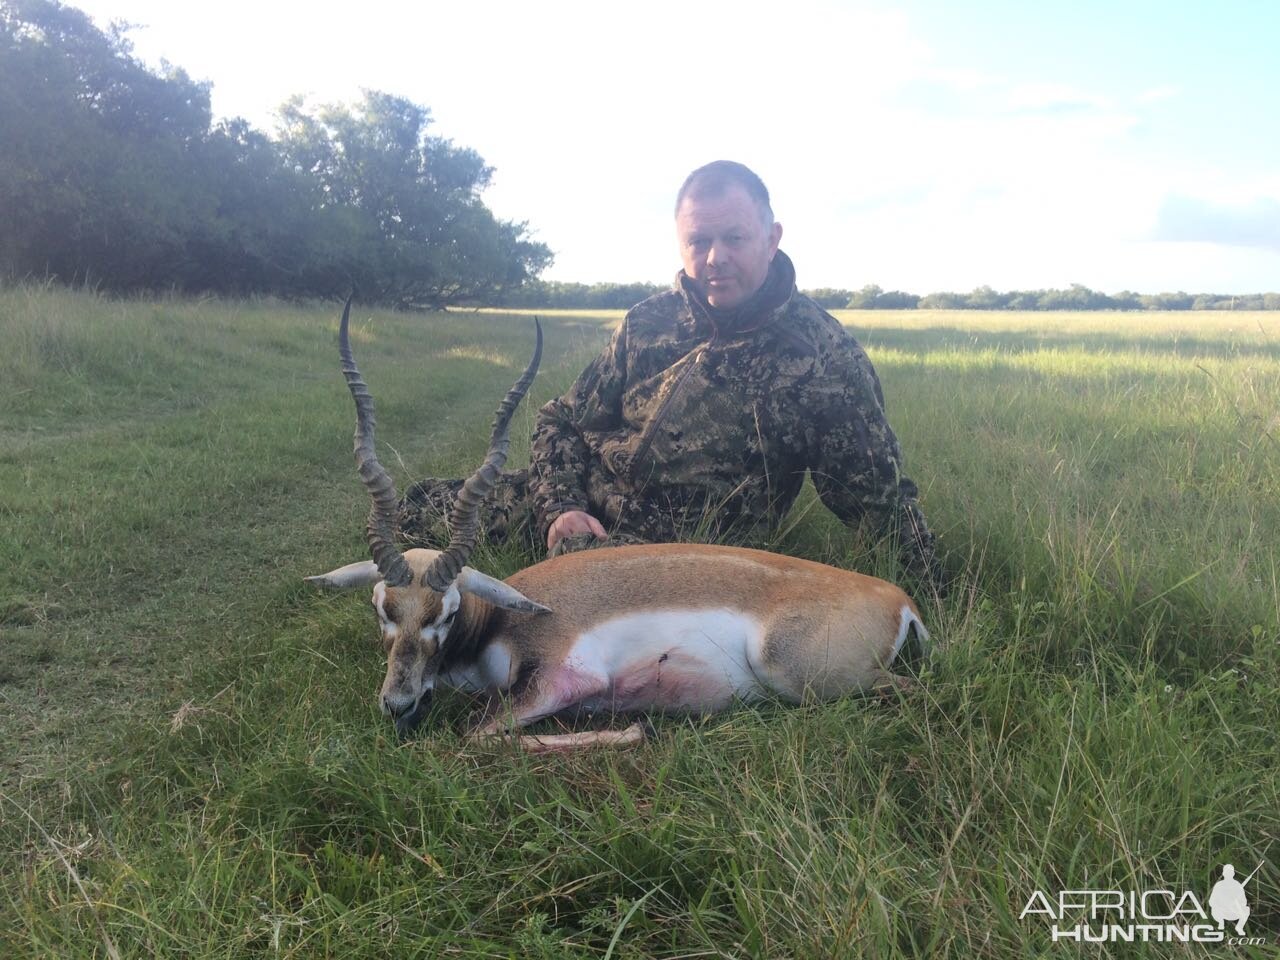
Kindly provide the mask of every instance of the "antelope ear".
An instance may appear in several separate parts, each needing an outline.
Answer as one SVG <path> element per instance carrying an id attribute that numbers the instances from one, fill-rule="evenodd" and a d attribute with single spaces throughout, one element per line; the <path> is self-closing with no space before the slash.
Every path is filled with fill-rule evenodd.
<path id="1" fill-rule="evenodd" d="M 535 613 L 550 613 L 550 609 L 527 598 L 510 585 L 465 566 L 458 577 L 457 586 L 461 592 L 468 593 L 504 609 Z"/>
<path id="2" fill-rule="evenodd" d="M 306 577 L 305 581 L 318 587 L 339 590 L 366 586 L 383 579 L 375 562 L 370 559 L 342 566 L 322 575 Z"/>

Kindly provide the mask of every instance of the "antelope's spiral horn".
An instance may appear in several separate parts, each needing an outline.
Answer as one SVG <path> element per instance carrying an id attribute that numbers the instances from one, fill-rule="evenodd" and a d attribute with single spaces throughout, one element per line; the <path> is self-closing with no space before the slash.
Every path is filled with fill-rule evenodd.
<path id="1" fill-rule="evenodd" d="M 388 586 L 404 586 L 413 581 L 412 571 L 394 541 L 398 512 L 398 500 L 393 480 L 377 459 L 375 451 L 375 421 L 374 401 L 356 365 L 349 342 L 349 315 L 353 294 L 346 300 L 339 330 L 339 346 L 342 370 L 356 407 L 357 423 L 354 438 L 354 454 L 361 480 L 373 500 L 366 526 L 366 536 L 372 557 Z"/>

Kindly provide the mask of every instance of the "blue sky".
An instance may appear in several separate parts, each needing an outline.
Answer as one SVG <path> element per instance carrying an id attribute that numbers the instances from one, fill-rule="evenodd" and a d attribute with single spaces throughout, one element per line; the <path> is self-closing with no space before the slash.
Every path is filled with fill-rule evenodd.
<path id="1" fill-rule="evenodd" d="M 1030 82 L 1064 83 L 1086 94 L 1121 97 L 1155 90 L 1168 92 L 1133 131 L 1134 145 L 1157 163 L 1161 153 L 1197 156 L 1252 175 L 1276 174 L 1280 132 L 1276 119 L 1280 112 L 1280 4 L 1255 0 L 1217 3 L 1143 2 L 918 4 L 912 21 L 941 54 L 975 64 L 990 64 L 995 71 Z"/>
<path id="2" fill-rule="evenodd" d="M 1239 292 L 1280 289 L 1280 2 L 875 3 L 793 0 L 785 5 L 658 0 L 644 6 L 592 2 L 366 3 L 116 0 L 76 3 L 103 24 L 119 18 L 146 26 L 133 34 L 138 55 L 154 64 L 164 57 L 214 85 L 214 112 L 241 115 L 270 129 L 274 107 L 295 92 L 319 102 L 354 99 L 362 86 L 405 95 L 432 108 L 437 133 L 477 149 L 498 171 L 486 200 L 501 216 L 527 221 L 558 255 L 549 277 L 572 280 L 669 280 L 678 267 L 670 205 L 683 174 L 705 161 L 727 156 L 750 164 L 766 179 L 803 287 L 879 285 L 913 291 L 1059 286 L 1077 282 L 1105 290 Z"/>

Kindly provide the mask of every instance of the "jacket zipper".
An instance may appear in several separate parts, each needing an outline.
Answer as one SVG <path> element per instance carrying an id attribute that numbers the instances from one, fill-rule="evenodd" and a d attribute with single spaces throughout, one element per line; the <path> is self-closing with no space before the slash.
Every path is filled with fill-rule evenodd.
<path id="1" fill-rule="evenodd" d="M 689 374 L 704 357 L 709 345 L 703 344 L 685 356 L 684 360 L 692 356 L 692 361 L 685 366 L 643 433 L 631 461 L 631 474 L 634 479 L 636 467 L 648 451 L 663 420 L 672 402 L 681 389 Z"/>

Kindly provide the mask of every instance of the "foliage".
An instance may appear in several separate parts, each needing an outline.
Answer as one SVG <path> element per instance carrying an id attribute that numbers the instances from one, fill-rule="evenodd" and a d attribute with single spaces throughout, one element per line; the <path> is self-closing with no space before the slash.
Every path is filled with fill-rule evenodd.
<path id="1" fill-rule="evenodd" d="M 325 296 L 343 293 L 355 283 L 365 299 L 396 305 L 443 304 L 489 298 L 538 274 L 552 259 L 546 246 L 529 240 L 526 225 L 496 219 L 479 198 L 492 172 L 475 152 L 427 134 L 429 111 L 404 99 L 370 91 L 357 106 L 328 105 L 309 111 L 296 99 L 283 107 L 284 132 L 274 141 L 239 118 L 212 125 L 208 84 L 194 82 L 178 67 L 156 75 L 134 59 L 123 27 L 102 33 L 82 12 L 49 0 L 8 0 L 0 5 L 0 207 L 0 276 L 53 278 L 122 292 L 144 290 Z"/>
<path id="2" fill-rule="evenodd" d="M 649 297 L 667 290 L 667 286 L 642 282 L 624 283 L 603 283 L 588 284 L 573 282 L 536 280 L 512 291 L 495 302 L 495 306 L 523 308 L 576 309 L 604 310 L 627 309 Z"/>
<path id="3" fill-rule="evenodd" d="M 1000 310 L 1021 311 L 1120 311 L 1141 310 L 1164 311 L 1199 310 L 1228 310 L 1251 311 L 1280 309 L 1280 294 L 1272 293 L 1236 296 L 1203 294 L 1196 296 L 1180 292 L 1148 295 L 1125 291 L 1110 295 L 1073 283 L 1070 288 L 999 292 L 988 286 L 979 287 L 969 293 L 937 292 L 921 297 L 896 291 L 886 294 L 872 284 L 849 299 L 848 309 Z"/>
<path id="4" fill-rule="evenodd" d="M 848 290 L 832 288 L 820 288 L 802 291 L 824 309 L 837 309 L 846 307 L 855 294 Z"/>
<path id="5" fill-rule="evenodd" d="M 498 221 L 480 200 L 480 192 L 488 185 L 492 171 L 474 150 L 457 147 L 445 139 L 428 135 L 430 111 L 403 98 L 368 91 L 358 106 L 328 105 L 307 113 L 299 97 L 282 107 L 281 151 L 288 166 L 311 179 L 318 212 L 354 214 L 347 253 L 349 275 L 361 292 L 379 302 L 418 306 L 437 306 L 460 302 L 491 302 L 504 290 L 517 288 L 551 262 L 546 246 L 529 241 L 525 225 Z"/>
<path id="6" fill-rule="evenodd" d="M 1242 296 L 1171 294 L 1142 295 L 1128 291 L 1107 295 L 1076 284 L 1065 290 L 1056 289 L 1000 292 L 984 285 L 967 294 L 936 292 L 923 297 L 898 290 L 887 291 L 871 283 L 855 292 L 830 287 L 802 291 L 825 309 L 890 310 L 1007 310 L 1011 311 L 1220 310 L 1252 311 L 1280 309 L 1280 294 L 1273 293 Z M 604 283 L 587 284 L 550 281 L 531 282 L 494 302 L 496 306 L 561 309 L 625 309 L 666 288 L 659 285 Z"/>
<path id="7" fill-rule="evenodd" d="M 872 284 L 864 287 L 859 291 L 851 295 L 844 306 L 850 309 L 914 309 L 917 305 L 920 298 L 901 291 L 884 291 L 877 285 Z"/>
<path id="8" fill-rule="evenodd" d="M 1141 295 L 1126 291 L 1109 296 L 1078 284 L 1066 289 L 999 292 L 985 285 L 967 294 L 936 292 L 923 297 L 900 290 L 886 291 L 872 283 L 855 292 L 836 288 L 821 288 L 802 291 L 825 309 L 894 310 L 935 309 L 954 310 L 1070 311 L 1095 310 L 1280 310 L 1280 294 L 1234 296 L 1173 294 Z M 560 309 L 625 309 L 668 287 L 644 283 L 583 283 L 537 280 L 494 297 L 491 304 L 502 307 Z"/>
<path id="9" fill-rule="evenodd" d="M 1057 955 L 1044 923 L 1017 915 L 1032 890 L 1190 888 L 1203 900 L 1220 863 L 1274 864 L 1280 829 L 1280 444 L 1280 339 L 1273 314 L 844 313 L 877 366 L 910 469 L 961 582 L 944 603 L 924 603 L 937 653 L 905 700 L 743 708 L 715 719 L 657 718 L 657 738 L 633 752 L 533 758 L 458 736 L 468 703 L 443 696 L 421 741 L 398 745 L 373 702 L 382 671 L 367 596 L 318 596 L 300 578 L 364 555 L 365 498 L 351 461 L 352 407 L 333 354 L 336 313 L 264 302 L 112 301 L 80 290 L 0 290 L 0 382 L 9 387 L 0 454 L 0 696 L 0 957 L 124 956 L 869 957 L 1005 958 Z M 480 461 L 495 404 L 523 364 L 533 337 L 526 317 L 357 311 L 352 336 L 378 404 L 380 452 L 398 481 L 458 473 Z M 773 547 L 894 577 L 891 553 L 840 527 L 809 494 Z M 533 407 L 562 391 L 608 338 L 608 323 L 580 315 L 545 317 L 547 354 L 516 434 L 529 432 Z M 1250 930 L 1273 941 L 1240 957 L 1273 956 L 1280 888 L 1270 865 L 1250 885 Z M 1172 943 L 1091 947 L 1089 957 L 1197 956 Z M 475 564 L 503 576 L 530 559 L 517 551 L 485 550 Z"/>

